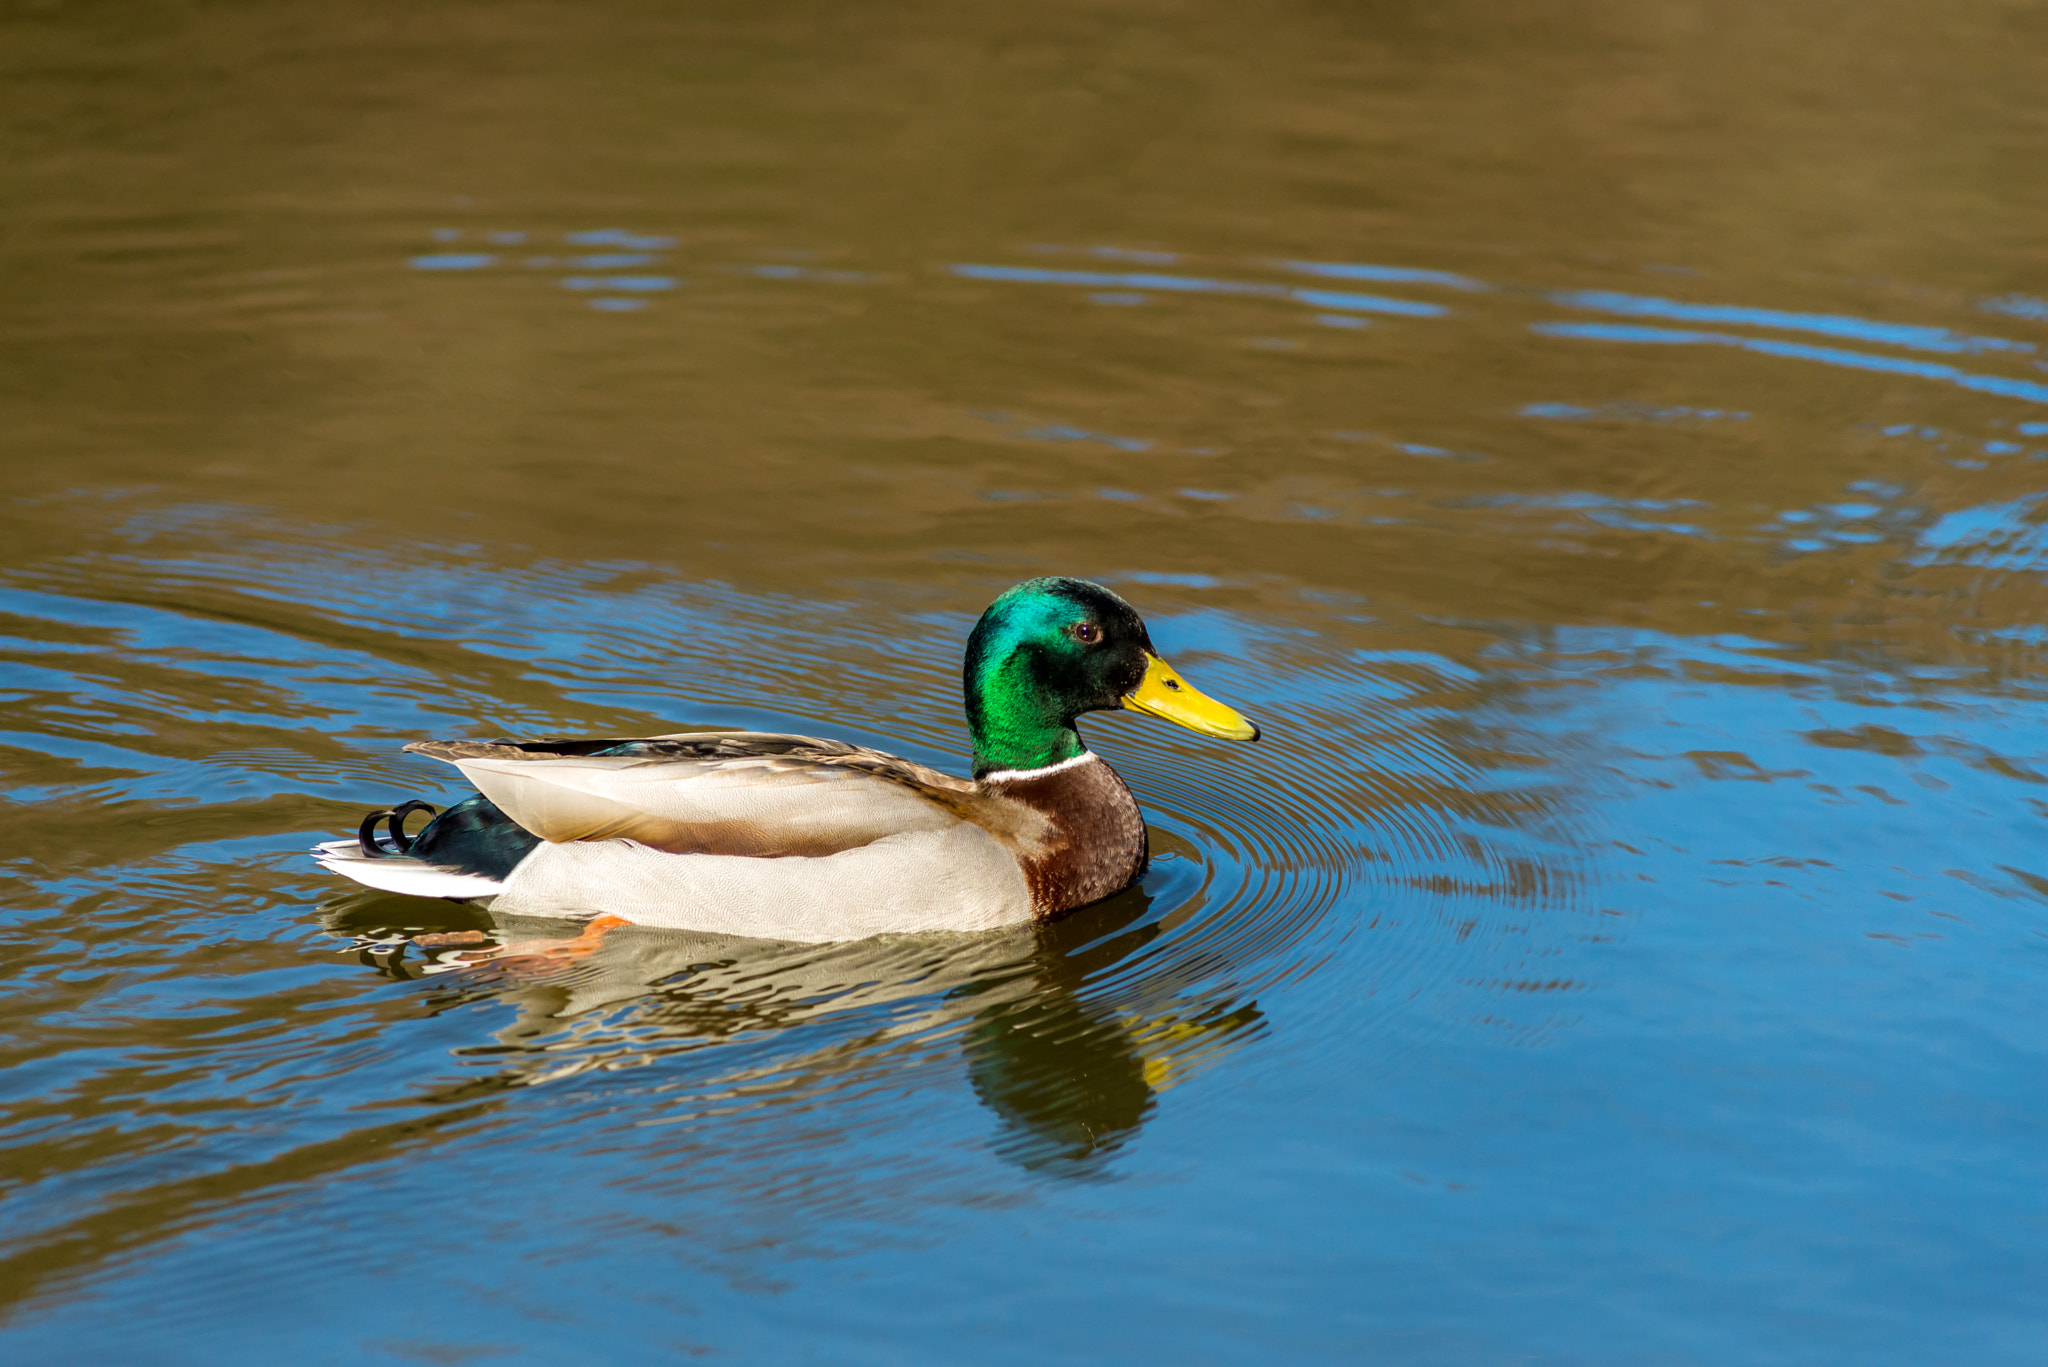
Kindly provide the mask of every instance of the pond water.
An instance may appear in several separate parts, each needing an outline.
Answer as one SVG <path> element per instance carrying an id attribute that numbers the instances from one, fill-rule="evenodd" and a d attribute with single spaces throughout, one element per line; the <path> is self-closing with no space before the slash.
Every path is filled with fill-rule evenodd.
<path id="1" fill-rule="evenodd" d="M 767 1363 L 2039 1363 L 2048 1324 L 2048 825 L 2048 7 L 2023 0 L 1820 3 L 818 5 L 250 4 L 14 6 L 0 22 L 7 229 L 1 236 L 0 737 L 0 1350 L 10 1362 L 611 1363 L 697 1356 Z M 630 929 L 565 949 L 572 927 L 352 889 L 304 856 L 374 806 L 463 792 L 411 739 L 738 726 L 840 736 L 964 771 L 958 658 L 972 620 L 1009 583 L 1045 572 L 1094 577 L 1131 599 L 1186 676 L 1262 724 L 1263 744 L 1231 748 L 1128 715 L 1087 728 L 1146 806 L 1155 861 L 1141 888 L 1037 930 L 803 947 Z M 465 930 L 503 951 L 474 962 L 409 937 Z"/>

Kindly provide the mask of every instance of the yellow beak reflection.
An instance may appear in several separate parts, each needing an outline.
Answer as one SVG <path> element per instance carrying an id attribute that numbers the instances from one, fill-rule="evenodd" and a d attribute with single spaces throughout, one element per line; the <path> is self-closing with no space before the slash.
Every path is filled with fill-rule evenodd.
<path id="1" fill-rule="evenodd" d="M 1150 714 L 1176 723 L 1202 734 L 1233 740 L 1258 740 L 1258 728 L 1234 710 L 1204 695 L 1181 680 L 1171 666 L 1155 655 L 1148 655 L 1148 667 L 1139 685 L 1122 699 L 1122 706 L 1126 709 Z"/>

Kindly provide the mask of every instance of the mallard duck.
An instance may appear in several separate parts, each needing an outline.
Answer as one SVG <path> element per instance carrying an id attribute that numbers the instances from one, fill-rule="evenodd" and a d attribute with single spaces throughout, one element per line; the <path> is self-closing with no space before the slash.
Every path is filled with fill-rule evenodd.
<path id="1" fill-rule="evenodd" d="M 1029 580 L 1001 594 L 976 623 L 967 645 L 962 682 L 975 756 L 971 781 L 845 741 L 745 732 L 576 740 L 419 741 L 404 748 L 454 764 L 480 790 L 407 838 L 402 822 L 424 802 L 369 814 L 356 839 L 320 844 L 313 854 L 328 869 L 381 889 L 454 899 L 490 898 L 492 912 L 583 918 L 598 915 L 639 924 L 807 943 L 858 939 L 885 932 L 971 931 L 1055 917 L 1129 887 L 1146 869 L 1146 829 L 1137 803 L 1119 776 L 1084 744 L 1075 719 L 1088 712 L 1129 708 L 1226 740 L 1258 740 L 1259 730 L 1237 712 L 1190 687 L 1155 651 L 1141 617 L 1121 597 L 1090 581 L 1057 577 Z"/>

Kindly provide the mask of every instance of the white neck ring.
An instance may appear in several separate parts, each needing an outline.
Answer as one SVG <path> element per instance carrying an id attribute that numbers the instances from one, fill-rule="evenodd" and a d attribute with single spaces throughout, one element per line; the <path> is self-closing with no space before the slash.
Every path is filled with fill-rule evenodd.
<path id="1" fill-rule="evenodd" d="M 981 783 L 1033 780 L 1049 776 L 1099 759 L 1093 752 L 1084 750 L 1081 754 L 1043 767 L 1026 770 L 1007 769 L 990 772 L 980 779 Z"/>

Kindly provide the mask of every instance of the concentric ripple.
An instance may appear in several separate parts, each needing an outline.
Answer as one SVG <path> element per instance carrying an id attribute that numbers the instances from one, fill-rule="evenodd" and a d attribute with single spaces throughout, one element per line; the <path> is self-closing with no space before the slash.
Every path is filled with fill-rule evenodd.
<path id="1" fill-rule="evenodd" d="M 91 670 L 23 700 L 44 736 L 67 734 L 86 770 L 45 779 L 45 808 L 124 796 L 184 831 L 203 819 L 230 843 L 128 875 L 130 894 L 157 907 L 215 879 L 210 860 L 258 859 L 265 885 L 303 910 L 282 920 L 360 960 L 366 1006 L 419 1021 L 440 1060 L 404 1104 L 469 1117 L 470 1144 L 531 1143 L 534 1118 L 508 1100 L 538 1086 L 664 1173 L 686 1149 L 694 1177 L 780 1201 L 779 1153 L 902 1126 L 905 1107 L 939 1103 L 963 1067 L 994 1149 L 1026 1170 L 1092 1174 L 1135 1137 L 1168 1095 L 1243 1047 L 1314 1055 L 1368 1032 L 1385 1067 L 1414 1040 L 1471 1020 L 1542 1028 L 1502 1008 L 1504 983 L 1582 891 L 1547 827 L 1573 819 L 1569 802 L 1499 758 L 1471 728 L 1501 682 L 1434 655 L 1304 652 L 1256 621 L 1203 607 L 1198 591 L 1123 581 L 1166 651 L 1208 689 L 1244 705 L 1266 731 L 1257 746 L 1214 745 L 1120 714 L 1087 723 L 1088 735 L 1137 792 L 1152 828 L 1154 865 L 1141 886 L 1052 925 L 981 936 L 889 937 L 853 945 L 791 946 L 628 928 L 586 943 L 571 924 L 496 918 L 476 908 L 343 890 L 310 869 L 296 851 L 351 826 L 363 806 L 458 795 L 445 772 L 399 753 L 415 737 L 488 733 L 636 734 L 704 723 L 844 736 L 958 771 L 966 767 L 954 665 L 972 614 L 915 602 L 785 598 L 674 583 L 625 566 L 537 563 L 485 573 L 426 547 L 266 552 L 260 518 L 245 517 L 236 553 L 213 549 L 220 509 L 168 510 L 128 526 L 134 550 L 23 572 L 8 602 L 39 669 L 77 670 L 73 639 L 92 641 Z M 1274 1018 L 1267 995 L 1330 971 L 1356 977 L 1350 990 L 1295 999 L 1347 1003 L 1341 1016 Z M 168 734 L 136 728 L 142 698 L 154 712 L 213 719 L 213 746 L 188 754 Z M 92 881 L 99 856 L 25 875 L 54 906 Z M 383 1056 L 377 1033 L 356 1031 L 314 1051 L 328 1071 Z M 898 1189 L 865 1173 L 831 1199 L 876 1216 Z M 275 1046 L 269 1026 L 249 1023 L 252 1058 Z M 251 800 L 266 806 L 274 837 L 250 832 Z M 1483 924 L 1520 905 L 1535 927 Z M 810 1140 L 791 1115 L 832 1117 Z M 1173 1105 L 1208 1105 L 1190 1088 Z"/>
<path id="2" fill-rule="evenodd" d="M 559 945 L 573 929 L 551 922 L 502 927 L 391 898 L 346 898 L 329 906 L 328 923 L 374 947 L 367 960 L 396 978 L 427 972 L 435 1011 L 494 1002 L 516 1016 L 458 1058 L 525 1086 L 688 1059 L 689 1079 L 656 1087 L 668 1109 L 722 1097 L 705 1115 L 789 1099 L 789 1087 L 856 1088 L 879 1050 L 896 1076 L 913 1059 L 945 1067 L 957 1054 L 1045 1033 L 1037 1014 L 1072 1017 L 1054 1033 L 1103 1041 L 1148 1098 L 1264 1028 L 1258 997 L 1268 986 L 1317 972 L 1354 933 L 1378 936 L 1367 995 L 1382 1004 L 1356 1012 L 1344 1032 L 1415 999 L 1502 977 L 1500 939 L 1443 907 L 1507 900 L 1552 908 L 1579 895 L 1575 864 L 1519 828 L 1555 817 L 1556 795 L 1494 783 L 1459 691 L 1482 683 L 1469 669 L 1409 656 L 1354 658 L 1342 669 L 1292 667 L 1283 655 L 1230 665 L 1196 655 L 1201 679 L 1258 714 L 1267 738 L 1251 748 L 1187 743 L 1153 723 L 1116 718 L 1089 724 L 1091 738 L 1138 792 L 1153 830 L 1154 865 L 1142 888 L 1046 929 L 959 941 L 886 940 L 855 947 L 779 947 L 638 930 L 593 947 Z M 854 603 L 801 605 L 698 590 L 609 590 L 604 577 L 545 567 L 492 580 L 490 633 L 466 646 L 527 663 L 557 698 L 647 709 L 661 719 L 584 720 L 589 731 L 719 722 L 856 738 L 959 771 L 965 763 L 949 665 L 970 619 L 949 613 L 919 621 Z M 1053 1050 L 1024 1070 L 1005 1063 L 1006 1085 L 1058 1095 L 1071 1055 Z M 435 626 L 366 596 L 351 605 L 358 624 L 422 634 Z M 408 930 L 490 930 L 486 952 L 458 943 L 407 956 Z M 443 600 L 477 604 L 482 589 L 454 571 L 423 571 Z M 568 730 L 566 717 L 519 718 L 529 729 Z M 889 711 L 889 731 L 847 724 Z M 1159 640 L 1175 637 L 1172 614 L 1154 616 Z M 819 636 L 792 627 L 804 617 L 830 623 Z M 532 676 L 505 692 L 532 696 Z M 679 646 L 650 655 L 651 639 Z M 821 693 L 850 702 L 827 710 Z"/>

